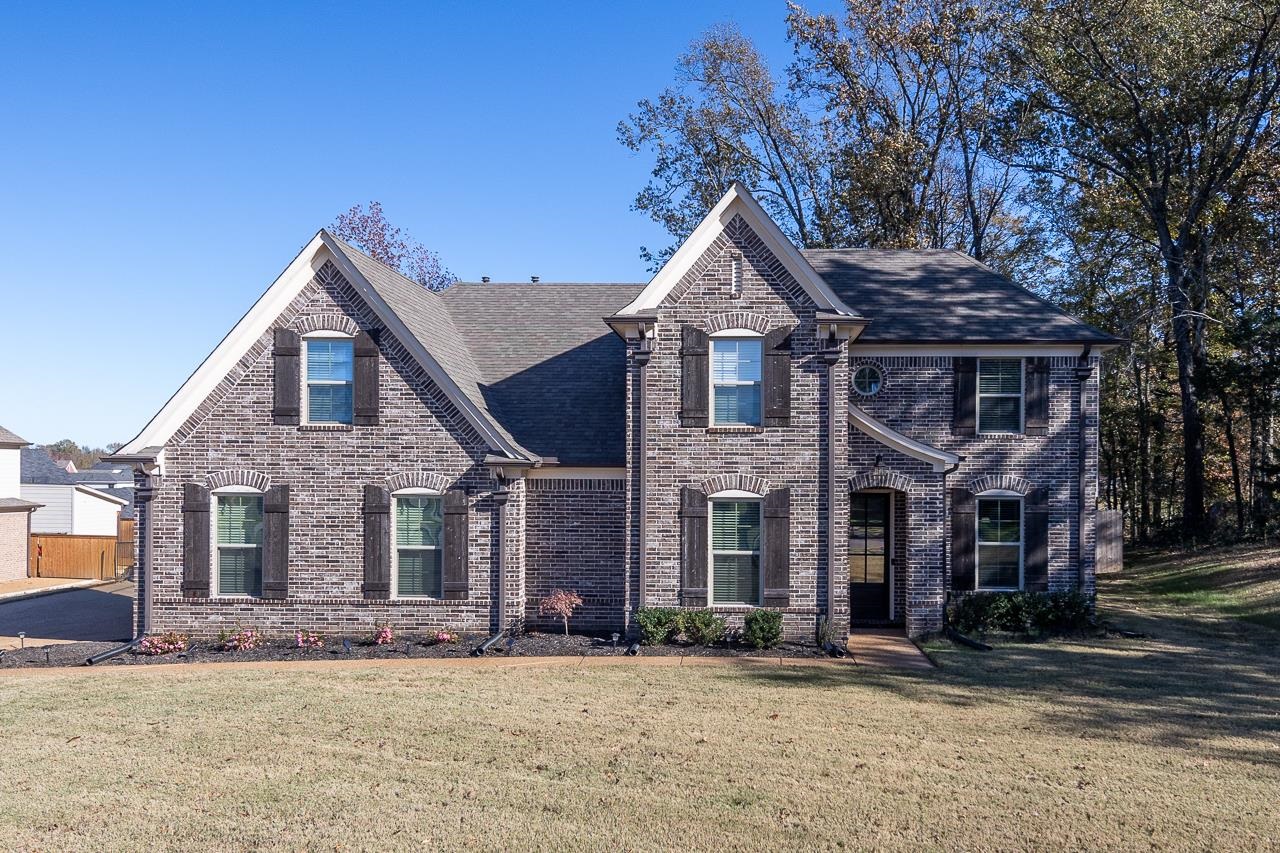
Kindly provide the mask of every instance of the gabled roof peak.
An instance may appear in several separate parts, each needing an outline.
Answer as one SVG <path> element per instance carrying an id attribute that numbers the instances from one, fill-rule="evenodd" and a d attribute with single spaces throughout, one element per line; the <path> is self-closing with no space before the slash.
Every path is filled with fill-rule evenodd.
<path id="1" fill-rule="evenodd" d="M 646 314 L 656 309 L 734 217 L 740 215 L 797 281 L 819 310 L 853 318 L 859 317 L 826 283 L 754 198 L 745 186 L 735 181 L 674 254 L 652 279 L 638 297 L 614 316 L 621 318 Z"/>

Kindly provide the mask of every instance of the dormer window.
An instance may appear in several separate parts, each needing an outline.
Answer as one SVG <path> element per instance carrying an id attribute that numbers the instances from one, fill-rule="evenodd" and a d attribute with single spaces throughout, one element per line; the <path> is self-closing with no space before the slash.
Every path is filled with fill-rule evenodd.
<path id="1" fill-rule="evenodd" d="M 353 424 L 354 343 L 352 338 L 344 335 L 307 336 L 303 341 L 305 371 L 303 410 L 306 424 Z"/>
<path id="2" fill-rule="evenodd" d="M 762 396 L 761 392 L 762 338 L 723 338 L 713 337 L 711 341 L 711 406 L 713 426 L 760 426 L 762 422 Z"/>

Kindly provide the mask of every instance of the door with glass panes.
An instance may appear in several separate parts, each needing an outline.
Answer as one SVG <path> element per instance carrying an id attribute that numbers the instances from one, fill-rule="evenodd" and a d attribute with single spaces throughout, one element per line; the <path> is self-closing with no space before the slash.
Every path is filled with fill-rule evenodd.
<path id="1" fill-rule="evenodd" d="M 850 495 L 849 547 L 848 553 L 850 618 L 852 623 L 883 623 L 890 620 L 891 520 L 890 494 L 886 492 L 861 492 Z"/>

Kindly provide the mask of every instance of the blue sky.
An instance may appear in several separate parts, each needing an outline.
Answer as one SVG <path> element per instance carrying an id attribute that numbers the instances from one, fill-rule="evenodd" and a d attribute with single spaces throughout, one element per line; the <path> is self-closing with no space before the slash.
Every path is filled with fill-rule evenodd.
<path id="1" fill-rule="evenodd" d="M 460 278 L 623 281 L 648 279 L 638 247 L 665 245 L 666 235 L 630 206 L 652 163 L 617 144 L 614 128 L 636 103 L 672 82 L 675 59 L 695 36 L 716 22 L 735 21 L 779 67 L 789 61 L 782 0 L 685 2 L 456 4 L 14 4 L 0 12 L 5 48 L 0 54 L 0 109 L 6 129 L 0 136 L 0 317 L 0 424 L 37 443 L 68 437 L 89 445 L 131 439 L 318 228 L 354 203 L 381 200 L 389 219 L 434 249 Z"/>

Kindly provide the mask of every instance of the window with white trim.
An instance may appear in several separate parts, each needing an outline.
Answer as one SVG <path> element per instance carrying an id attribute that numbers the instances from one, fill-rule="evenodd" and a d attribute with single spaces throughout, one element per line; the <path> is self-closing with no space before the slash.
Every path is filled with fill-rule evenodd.
<path id="1" fill-rule="evenodd" d="M 1023 429 L 1023 363 L 1021 358 L 980 358 L 978 365 L 977 390 L 977 432 L 982 433 L 1021 433 Z"/>
<path id="2" fill-rule="evenodd" d="M 713 338 L 711 340 L 711 424 L 719 426 L 760 426 L 762 422 L 762 339 L 758 337 L 750 338 Z"/>
<path id="3" fill-rule="evenodd" d="M 711 501 L 711 557 L 710 600 L 712 605 L 760 605 L 762 584 L 761 543 L 761 501 L 757 499 L 713 499 Z"/>
<path id="4" fill-rule="evenodd" d="M 400 598 L 424 597 L 443 598 L 442 548 L 443 536 L 442 496 L 423 492 L 397 493 L 394 497 L 394 537 L 393 550 L 395 562 L 393 574 L 393 596 Z"/>
<path id="5" fill-rule="evenodd" d="M 307 423 L 353 424 L 353 396 L 354 340 L 346 335 L 322 335 L 303 338 L 303 354 L 305 367 L 303 411 Z"/>
<path id="6" fill-rule="evenodd" d="M 235 492 L 215 494 L 215 554 L 216 594 L 220 596 L 260 596 L 262 587 L 263 532 L 263 495 L 259 493 Z"/>
<path id="7" fill-rule="evenodd" d="M 976 585 L 978 589 L 993 590 L 1021 589 L 1023 570 L 1023 543 L 1022 500 L 1015 496 L 977 497 L 977 550 Z"/>

